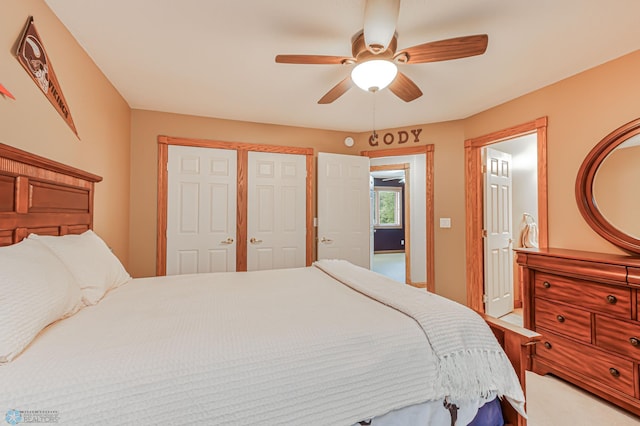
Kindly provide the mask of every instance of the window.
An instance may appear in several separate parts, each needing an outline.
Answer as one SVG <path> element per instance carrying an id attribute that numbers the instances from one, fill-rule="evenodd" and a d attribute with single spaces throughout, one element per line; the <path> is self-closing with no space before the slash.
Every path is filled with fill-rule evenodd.
<path id="1" fill-rule="evenodd" d="M 402 228 L 402 222 L 403 211 L 402 204 L 402 187 L 375 187 L 374 190 L 375 197 L 374 202 L 374 226 L 377 228 Z"/>

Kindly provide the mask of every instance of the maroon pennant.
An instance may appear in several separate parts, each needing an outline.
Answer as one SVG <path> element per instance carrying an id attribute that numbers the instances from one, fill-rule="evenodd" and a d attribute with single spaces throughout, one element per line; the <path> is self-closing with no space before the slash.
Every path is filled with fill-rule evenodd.
<path id="1" fill-rule="evenodd" d="M 18 60 L 36 84 L 42 91 L 69 126 L 77 136 L 77 132 L 67 103 L 65 99 L 49 58 L 40 39 L 33 22 L 33 17 L 29 17 L 27 24 L 17 49 L 17 56 Z"/>

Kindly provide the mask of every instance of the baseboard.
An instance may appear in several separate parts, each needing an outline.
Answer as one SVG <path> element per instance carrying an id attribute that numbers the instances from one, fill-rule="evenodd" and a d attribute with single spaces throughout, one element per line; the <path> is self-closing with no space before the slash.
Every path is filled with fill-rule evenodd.
<path id="1" fill-rule="evenodd" d="M 378 251 L 374 251 L 374 254 L 384 254 L 401 253 L 405 253 L 405 251 L 403 250 L 382 250 Z"/>

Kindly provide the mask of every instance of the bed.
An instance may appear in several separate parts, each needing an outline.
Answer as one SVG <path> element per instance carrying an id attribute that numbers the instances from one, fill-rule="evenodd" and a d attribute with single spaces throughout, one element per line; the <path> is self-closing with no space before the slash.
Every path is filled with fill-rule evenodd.
<path id="1" fill-rule="evenodd" d="M 37 420 L 65 424 L 269 424 L 383 425 L 388 424 L 479 424 L 500 403 L 506 423 L 524 425 L 524 372 L 529 366 L 530 347 L 538 335 L 480 315 L 442 297 L 393 282 L 382 276 L 339 260 L 322 260 L 309 267 L 284 270 L 132 279 L 103 241 L 92 229 L 94 185 L 101 177 L 0 144 L 0 246 L 0 313 L 0 407 L 8 424 Z"/>

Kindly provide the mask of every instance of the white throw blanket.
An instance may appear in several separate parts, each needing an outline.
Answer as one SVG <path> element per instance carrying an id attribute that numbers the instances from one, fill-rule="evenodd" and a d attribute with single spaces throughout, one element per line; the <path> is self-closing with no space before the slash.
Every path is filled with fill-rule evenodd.
<path id="1" fill-rule="evenodd" d="M 401 284 L 386 277 L 342 260 L 319 260 L 313 264 L 341 282 L 357 291 L 410 316 L 420 325 L 438 359 L 436 391 L 436 398 L 447 397 L 454 401 L 467 401 L 495 391 L 501 396 L 506 396 L 510 402 L 520 413 L 524 415 L 524 395 L 513 367 L 488 326 L 477 313 L 460 304 L 434 294 Z"/>

